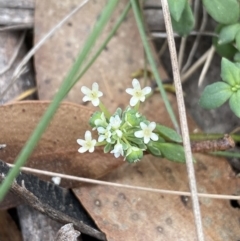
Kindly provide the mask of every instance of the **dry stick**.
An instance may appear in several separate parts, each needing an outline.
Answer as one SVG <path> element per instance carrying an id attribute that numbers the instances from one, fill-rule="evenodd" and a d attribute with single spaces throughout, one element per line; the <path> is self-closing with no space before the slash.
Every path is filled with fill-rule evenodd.
<path id="1" fill-rule="evenodd" d="M 16 48 L 8 64 L 4 68 L 0 70 L 0 75 L 2 75 L 7 71 L 10 69 L 16 58 L 22 45 L 26 35 L 26 31 L 24 31 L 21 36 L 18 44 L 16 47 Z"/>
<path id="2" fill-rule="evenodd" d="M 216 33 L 211 32 L 207 31 L 199 32 L 201 31 L 194 31 L 190 32 L 188 36 L 202 35 L 206 36 L 217 37 L 220 36 Z M 166 38 L 167 36 L 168 35 L 164 32 L 156 32 L 152 31 L 151 34 L 152 37 L 155 38 Z M 181 37 L 178 34 L 174 33 L 174 37 Z"/>
<path id="3" fill-rule="evenodd" d="M 201 58 L 196 61 L 191 67 L 188 71 L 181 76 L 182 83 L 183 83 L 204 63 L 207 58 L 210 51 L 210 49 L 206 51 L 201 57 Z"/>
<path id="4" fill-rule="evenodd" d="M 202 70 L 201 74 L 199 78 L 198 85 L 199 86 L 201 85 L 204 79 L 209 67 L 215 52 L 215 50 L 214 46 L 211 46 L 207 59 Z"/>
<path id="5" fill-rule="evenodd" d="M 32 48 L 23 59 L 17 67 L 14 72 L 10 81 L 10 82 L 9 86 L 13 84 L 17 79 L 16 76 L 18 76 L 22 69 L 36 52 L 53 34 L 60 28 L 61 28 L 64 23 L 71 17 L 81 9 L 89 0 L 84 0 L 73 10 L 65 17 L 54 27 Z M 8 86 L 0 95 L 0 99 L 3 98 L 9 89 Z"/>
<path id="6" fill-rule="evenodd" d="M 181 73 L 184 73 L 188 68 L 191 64 L 196 51 L 199 44 L 200 39 L 201 35 L 197 35 L 196 39 L 195 40 L 189 55 L 186 63 L 182 69 Z M 207 21 L 207 13 L 204 8 L 203 11 L 203 16 L 200 28 L 200 32 L 204 31 Z"/>
<path id="7" fill-rule="evenodd" d="M 178 64 L 180 70 L 182 68 L 182 64 L 184 56 L 186 43 L 187 39 L 187 37 L 182 37 L 181 40 L 180 49 L 179 49 Z"/>
<path id="8" fill-rule="evenodd" d="M 161 59 L 161 57 L 165 51 L 167 47 L 168 43 L 167 44 L 167 40 L 165 40 L 160 49 L 157 55 L 159 59 L 160 57 Z"/>
<path id="9" fill-rule="evenodd" d="M 125 184 L 115 183 L 104 181 L 87 178 L 80 177 L 53 172 L 36 169 L 26 167 L 22 167 L 20 171 L 24 171 L 32 173 L 39 174 L 52 177 L 58 177 L 63 178 L 69 180 L 87 183 L 109 186 L 121 188 L 125 188 L 135 190 L 152 192 L 164 194 L 173 195 L 191 196 L 191 192 L 179 191 L 166 190 L 164 189 L 150 188 L 138 186 L 127 185 Z M 216 199 L 235 200 L 240 200 L 240 196 L 232 195 L 215 194 L 201 193 L 196 193 L 199 197 Z M 10 167 L 14 167 L 14 164 L 7 163 Z"/>
<path id="10" fill-rule="evenodd" d="M 184 103 L 182 87 L 181 83 L 180 74 L 178 67 L 177 57 L 172 27 L 170 14 L 167 0 L 161 0 L 163 12 L 164 19 L 167 33 L 169 46 L 172 65 L 174 81 L 176 92 L 177 101 L 180 119 L 181 131 L 182 129 L 183 142 L 187 167 L 188 176 L 190 187 L 193 206 L 193 210 L 194 214 L 196 229 L 198 241 L 204 241 L 204 236 L 203 232 L 201 216 L 197 191 L 196 182 L 193 164 L 193 160 L 191 150 L 188 127 L 186 116 L 186 112 Z"/>

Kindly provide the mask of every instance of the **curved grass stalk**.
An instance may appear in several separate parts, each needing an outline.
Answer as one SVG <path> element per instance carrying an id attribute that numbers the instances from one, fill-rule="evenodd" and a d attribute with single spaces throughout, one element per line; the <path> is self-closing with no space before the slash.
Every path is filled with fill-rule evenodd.
<path id="1" fill-rule="evenodd" d="M 109 19 L 113 12 L 118 2 L 117 0 L 108 1 L 101 15 L 92 32 L 86 41 L 84 46 L 82 50 L 76 60 L 76 61 L 67 76 L 64 80 L 58 92 L 55 96 L 53 100 L 44 114 L 36 128 L 28 140 L 18 156 L 15 163 L 15 167 L 10 170 L 9 174 L 8 174 L 0 187 L 0 202 L 4 198 L 12 183 L 20 171 L 20 168 L 24 165 L 31 154 L 34 148 L 37 144 L 43 133 L 52 119 L 60 104 L 66 95 L 66 90 L 69 86 L 72 81 L 75 77 L 78 72 L 79 68 L 90 51 L 90 50 L 95 43 Z"/>
<path id="2" fill-rule="evenodd" d="M 139 31 L 142 41 L 147 57 L 149 63 L 152 69 L 152 71 L 157 83 L 163 100 L 174 127 L 177 131 L 179 134 L 179 126 L 176 118 L 163 86 L 161 79 L 159 75 L 157 67 L 150 49 L 142 20 L 141 13 L 141 11 L 140 11 L 136 0 L 131 0 L 131 2 L 136 21 Z"/>

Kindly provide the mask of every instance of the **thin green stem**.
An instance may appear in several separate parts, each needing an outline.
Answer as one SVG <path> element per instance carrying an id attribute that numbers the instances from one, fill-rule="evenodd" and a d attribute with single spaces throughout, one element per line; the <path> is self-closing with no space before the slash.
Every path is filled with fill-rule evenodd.
<path id="1" fill-rule="evenodd" d="M 195 134 L 190 134 L 190 140 L 193 141 L 210 140 L 215 140 L 223 137 L 225 135 L 223 134 L 215 133 L 211 134 L 199 133 Z M 239 142 L 240 142 L 240 135 L 236 134 L 229 134 L 233 139 L 234 141 Z"/>
<path id="2" fill-rule="evenodd" d="M 100 101 L 99 107 L 104 114 L 107 119 L 110 119 L 111 115 L 110 113 L 102 102 Z"/>
<path id="3" fill-rule="evenodd" d="M 139 110 L 140 102 L 138 100 L 138 103 L 132 108 L 137 111 Z"/>
<path id="4" fill-rule="evenodd" d="M 233 157 L 240 158 L 240 153 L 232 152 L 223 151 L 220 151 L 216 152 L 211 152 L 208 154 L 214 155 L 228 157 Z"/>
<path id="5" fill-rule="evenodd" d="M 154 58 L 151 52 L 151 49 L 148 42 L 143 23 L 141 19 L 141 12 L 138 7 L 137 1 L 135 0 L 131 0 L 132 7 L 135 17 L 136 21 L 141 37 L 149 63 L 150 63 L 151 67 L 153 73 L 157 83 L 162 97 L 165 105 L 175 129 L 178 131 L 176 132 L 180 132 L 179 126 L 173 110 L 169 101 L 166 93 L 163 87 L 162 81 L 161 81 L 156 64 L 154 60 Z"/>
<path id="6" fill-rule="evenodd" d="M 58 108 L 61 102 L 66 95 L 66 90 L 70 90 L 69 85 L 76 75 L 85 58 L 88 54 L 90 50 L 98 38 L 104 27 L 108 21 L 114 9 L 118 2 L 117 0 L 112 0 L 107 2 L 107 4 L 102 13 L 92 32 L 86 41 L 83 49 L 80 53 L 77 59 L 72 68 L 67 76 L 64 80 L 58 92 L 51 103 L 41 119 L 37 127 L 32 134 L 26 143 L 16 160 L 15 167 L 11 169 L 9 173 L 5 179 L 0 187 L 0 202 L 4 198 L 12 183 L 20 171 L 20 168 L 24 165 L 31 154 L 34 148 L 37 144 L 40 138 L 47 127 Z"/>

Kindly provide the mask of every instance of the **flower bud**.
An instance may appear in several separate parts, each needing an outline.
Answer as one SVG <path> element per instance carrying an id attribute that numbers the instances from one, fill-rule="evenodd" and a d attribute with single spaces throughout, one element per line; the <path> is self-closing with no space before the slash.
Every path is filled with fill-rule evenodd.
<path id="1" fill-rule="evenodd" d="M 126 159 L 129 163 L 133 163 L 139 161 L 143 156 L 143 150 L 140 149 L 136 147 L 129 147 L 126 155 Z"/>
<path id="2" fill-rule="evenodd" d="M 140 119 L 138 114 L 136 110 L 132 109 L 129 109 L 125 114 L 125 120 L 129 125 L 134 126 L 138 126 L 140 122 Z"/>
<path id="3" fill-rule="evenodd" d="M 91 127 L 95 128 L 100 126 L 105 127 L 107 126 L 106 117 L 105 119 L 104 113 L 97 111 L 90 117 L 89 123 Z"/>

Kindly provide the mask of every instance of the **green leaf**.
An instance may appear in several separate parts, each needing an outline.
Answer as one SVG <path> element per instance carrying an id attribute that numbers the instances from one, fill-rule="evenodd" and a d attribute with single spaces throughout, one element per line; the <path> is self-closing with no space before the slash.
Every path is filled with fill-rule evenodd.
<path id="1" fill-rule="evenodd" d="M 147 151 L 153 155 L 153 156 L 162 157 L 160 149 L 154 145 L 153 145 L 150 143 L 148 143 L 147 146 Z"/>
<path id="2" fill-rule="evenodd" d="M 122 109 L 118 107 L 113 116 L 114 116 L 118 115 L 121 119 L 122 113 Z"/>
<path id="3" fill-rule="evenodd" d="M 195 23 L 195 22 L 191 7 L 190 6 L 188 2 L 185 6 L 184 11 L 183 9 L 182 15 L 178 22 L 173 18 L 172 19 L 172 24 L 174 31 L 178 33 L 181 36 L 185 36 L 189 34 L 193 28 Z"/>
<path id="4" fill-rule="evenodd" d="M 237 52 L 234 56 L 234 62 L 236 62 L 240 63 L 240 52 Z"/>
<path id="5" fill-rule="evenodd" d="M 240 30 L 236 35 L 235 39 L 236 41 L 236 46 L 239 51 L 240 51 Z"/>
<path id="6" fill-rule="evenodd" d="M 220 44 L 218 43 L 219 39 L 218 37 L 214 36 L 212 40 L 214 46 L 217 53 L 222 57 L 224 57 L 228 59 L 232 59 L 234 56 L 238 51 L 233 44 L 233 43 L 224 44 Z M 220 24 L 216 27 L 215 31 L 218 35 L 225 26 L 225 25 Z"/>
<path id="7" fill-rule="evenodd" d="M 234 113 L 236 116 L 240 118 L 240 90 L 238 90 L 238 91 L 234 93 L 231 97 L 229 101 L 230 108 Z"/>
<path id="8" fill-rule="evenodd" d="M 221 65 L 221 78 L 227 83 L 232 86 L 236 86 L 235 85 L 240 83 L 240 68 L 234 63 L 233 63 L 225 58 L 222 58 Z"/>
<path id="9" fill-rule="evenodd" d="M 110 143 L 108 143 L 104 148 L 104 153 L 108 153 L 109 151 L 113 149 L 113 145 Z"/>
<path id="10" fill-rule="evenodd" d="M 237 0 L 203 0 L 203 3 L 207 11 L 212 18 L 218 22 L 224 24 L 229 24 L 236 23 L 238 20 L 240 11 L 239 8 L 239 4 Z"/>
<path id="11" fill-rule="evenodd" d="M 238 23 L 230 25 L 229 25 L 222 28 L 219 34 L 219 38 L 218 43 L 220 44 L 224 44 L 234 41 L 235 38 L 240 29 L 240 24 Z"/>
<path id="12" fill-rule="evenodd" d="M 184 9 L 186 5 L 187 0 L 168 0 L 169 7 L 171 15 L 174 19 L 174 20 L 178 22 L 180 19 L 182 15 Z"/>
<path id="13" fill-rule="evenodd" d="M 203 108 L 208 109 L 212 109 L 217 108 L 223 104 L 229 99 L 232 94 L 231 86 L 226 83 L 222 82 L 216 82 L 216 83 L 209 85 L 205 88 L 201 96 L 200 100 L 200 104 Z"/>
<path id="14" fill-rule="evenodd" d="M 182 138 L 181 137 L 177 132 L 172 129 L 162 125 L 158 124 L 157 123 L 155 131 L 164 137 L 164 139 L 165 139 L 180 143 L 182 142 Z"/>
<path id="15" fill-rule="evenodd" d="M 159 148 L 162 153 L 162 155 L 166 158 L 171 161 L 178 162 L 185 162 L 185 155 L 183 147 L 180 145 L 168 143 L 161 143 L 163 144 L 159 144 Z"/>

